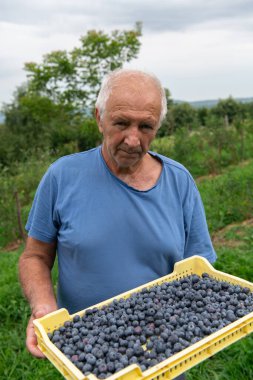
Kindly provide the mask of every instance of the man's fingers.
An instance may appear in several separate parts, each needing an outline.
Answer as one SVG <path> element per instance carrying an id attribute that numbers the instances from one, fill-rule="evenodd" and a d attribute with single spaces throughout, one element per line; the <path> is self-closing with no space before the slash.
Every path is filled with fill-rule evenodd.
<path id="1" fill-rule="evenodd" d="M 37 340 L 36 336 L 32 337 L 33 336 L 27 336 L 26 342 L 26 346 L 29 352 L 34 356 L 38 358 L 45 358 L 45 356 L 40 350 L 37 346 Z"/>
<path id="2" fill-rule="evenodd" d="M 37 346 L 37 338 L 35 333 L 35 329 L 33 323 L 34 319 L 40 318 L 57 309 L 57 308 L 56 304 L 48 305 L 50 304 L 47 304 L 43 305 L 38 305 L 35 309 L 34 307 L 32 315 L 30 318 L 27 326 L 26 335 L 26 346 L 28 351 L 34 356 L 38 358 L 45 358 L 45 356 Z"/>
<path id="3" fill-rule="evenodd" d="M 38 358 L 45 358 L 45 356 L 40 350 L 37 346 L 37 338 L 35 332 L 33 323 L 34 317 L 31 317 L 28 324 L 27 329 L 26 348 L 27 346 L 28 351 L 34 356 Z"/>

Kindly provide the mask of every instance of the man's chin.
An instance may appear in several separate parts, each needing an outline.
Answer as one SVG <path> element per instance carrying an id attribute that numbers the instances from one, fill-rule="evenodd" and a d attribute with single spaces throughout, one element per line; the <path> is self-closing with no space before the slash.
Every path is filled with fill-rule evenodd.
<path id="1" fill-rule="evenodd" d="M 141 158 L 134 156 L 136 157 L 121 158 L 117 160 L 118 167 L 121 168 L 128 168 L 134 166 L 139 162 Z"/>

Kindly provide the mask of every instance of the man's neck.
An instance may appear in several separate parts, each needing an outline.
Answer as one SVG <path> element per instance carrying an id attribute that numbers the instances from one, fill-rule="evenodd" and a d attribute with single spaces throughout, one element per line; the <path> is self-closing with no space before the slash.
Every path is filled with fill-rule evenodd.
<path id="1" fill-rule="evenodd" d="M 143 191 L 151 189 L 155 185 L 159 178 L 162 170 L 162 165 L 160 161 L 148 153 L 138 162 L 138 164 L 132 167 L 118 167 L 116 166 L 112 168 L 108 165 L 109 169 L 113 172 L 113 174 L 124 182 L 128 185 L 138 190 L 142 190 Z"/>

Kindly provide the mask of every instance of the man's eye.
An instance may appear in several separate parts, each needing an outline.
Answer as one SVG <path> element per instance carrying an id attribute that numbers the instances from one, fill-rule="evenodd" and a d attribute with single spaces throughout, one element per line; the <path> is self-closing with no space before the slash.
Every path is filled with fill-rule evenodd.
<path id="1" fill-rule="evenodd" d="M 141 127 L 143 129 L 153 129 L 152 125 L 148 124 L 142 124 Z"/>
<path id="2" fill-rule="evenodd" d="M 117 121 L 116 120 L 115 125 L 122 127 L 127 125 L 127 122 L 123 121 Z"/>

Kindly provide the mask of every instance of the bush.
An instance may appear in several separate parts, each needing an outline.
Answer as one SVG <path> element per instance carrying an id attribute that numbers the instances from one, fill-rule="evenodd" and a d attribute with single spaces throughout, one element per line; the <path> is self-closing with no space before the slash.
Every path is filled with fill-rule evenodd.
<path id="1" fill-rule="evenodd" d="M 173 136 L 167 137 L 169 136 L 163 136 L 165 137 L 158 138 L 153 141 L 150 148 L 152 151 L 157 152 L 165 156 L 170 157 L 172 156 L 174 148 L 174 138 Z"/>
<path id="2" fill-rule="evenodd" d="M 21 213 L 22 225 L 25 225 L 35 192 L 41 178 L 49 165 L 54 159 L 47 153 L 42 153 L 39 160 L 37 156 L 31 157 L 29 161 L 26 162 L 13 164 L 12 169 L 4 168 L 0 173 L 0 180 L 1 184 L 0 191 L 0 212 L 1 216 L 0 223 L 0 246 L 3 246 L 9 242 L 20 237 L 20 232 L 17 215 L 17 208 L 15 196 L 15 193 L 17 193 L 21 207 Z"/>
<path id="3" fill-rule="evenodd" d="M 239 166 L 233 169 L 228 170 L 225 174 L 201 181 L 198 185 L 205 208 L 209 229 L 211 233 L 233 222 L 239 222 L 252 217 L 253 211 L 253 200 L 252 196 L 253 182 L 253 160 L 245 166 Z"/>
<path id="4" fill-rule="evenodd" d="M 245 121 L 236 123 L 235 126 L 226 127 L 211 123 L 209 127 L 201 127 L 192 131 L 183 128 L 176 131 L 173 136 L 158 138 L 152 143 L 152 149 L 183 164 L 191 173 L 195 177 L 206 175 L 213 173 L 217 174 L 222 172 L 222 170 L 230 165 L 235 165 L 242 161 L 253 157 L 253 123 L 250 119 Z"/>
<path id="5" fill-rule="evenodd" d="M 98 128 L 97 123 L 95 119 L 86 119 L 82 124 L 79 129 L 78 137 L 77 138 L 78 147 L 79 151 L 82 151 L 87 150 L 94 147 L 98 145 L 102 142 L 102 136 Z"/>

